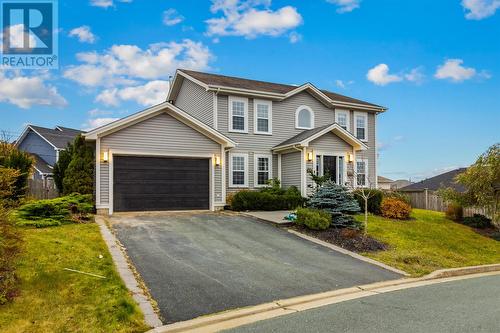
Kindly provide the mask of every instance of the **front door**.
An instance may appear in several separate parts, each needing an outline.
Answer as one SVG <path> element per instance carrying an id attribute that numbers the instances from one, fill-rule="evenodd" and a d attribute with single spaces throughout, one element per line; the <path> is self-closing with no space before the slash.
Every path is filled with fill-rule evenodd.
<path id="1" fill-rule="evenodd" d="M 337 157 L 335 156 L 323 156 L 323 174 L 329 174 L 332 181 L 336 183 L 337 183 Z"/>
<path id="2" fill-rule="evenodd" d="M 317 173 L 321 175 L 329 174 L 331 180 L 337 184 L 344 185 L 344 156 L 326 155 L 317 155 Z"/>

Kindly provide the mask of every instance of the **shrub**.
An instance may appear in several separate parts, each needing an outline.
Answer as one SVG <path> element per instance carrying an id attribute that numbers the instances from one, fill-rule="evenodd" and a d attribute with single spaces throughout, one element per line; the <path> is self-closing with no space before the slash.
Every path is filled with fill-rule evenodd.
<path id="1" fill-rule="evenodd" d="M 15 202 L 19 202 L 26 194 L 28 183 L 28 178 L 31 172 L 34 161 L 32 156 L 25 152 L 19 150 L 12 144 L 0 141 L 0 167 L 17 170 L 20 171 L 13 184 L 13 188 L 8 200 Z"/>
<path id="2" fill-rule="evenodd" d="M 82 195 L 77 193 L 66 196 L 53 199 L 35 201 L 22 205 L 17 211 L 16 215 L 18 219 L 17 225 L 42 227 L 57 226 L 66 223 L 81 222 L 89 219 L 88 215 L 93 212 L 93 206 L 92 195 Z"/>
<path id="3" fill-rule="evenodd" d="M 71 159 L 64 173 L 64 177 L 62 182 L 63 188 L 63 194 L 67 195 L 71 193 L 92 194 L 93 192 L 94 176 L 94 150 L 86 143 L 84 138 L 80 135 L 76 137 L 72 147 L 72 154 Z"/>
<path id="4" fill-rule="evenodd" d="M 411 206 L 411 203 L 410 196 L 402 192 L 392 191 L 384 191 L 383 193 L 383 197 L 386 198 L 393 198 L 402 201 Z"/>
<path id="5" fill-rule="evenodd" d="M 381 213 L 383 217 L 397 219 L 409 219 L 411 211 L 411 206 L 405 202 L 401 200 L 394 198 L 384 198 L 381 205 Z"/>
<path id="6" fill-rule="evenodd" d="M 384 194 L 381 190 L 373 189 L 365 190 L 365 193 L 369 195 L 368 204 L 368 212 L 373 214 L 380 215 L 381 211 L 380 210 L 380 206 L 384 196 Z M 364 211 L 365 201 L 362 196 L 360 192 L 364 190 L 356 189 L 358 190 L 353 191 L 355 197 L 362 211 Z"/>
<path id="7" fill-rule="evenodd" d="M 463 208 L 460 204 L 452 203 L 447 206 L 447 208 L 445 214 L 447 218 L 453 221 L 457 222 L 462 220 L 463 218 Z"/>
<path id="8" fill-rule="evenodd" d="M 318 188 L 308 201 L 307 206 L 310 208 L 324 210 L 332 216 L 332 226 L 341 228 L 346 227 L 356 229 L 360 229 L 361 223 L 357 221 L 351 216 L 348 214 L 354 214 L 360 211 L 360 208 L 356 200 L 351 193 L 350 193 L 343 187 L 338 185 L 331 181 L 327 181 L 322 186 Z"/>
<path id="9" fill-rule="evenodd" d="M 310 229 L 315 230 L 324 230 L 328 228 L 331 223 L 331 215 L 327 212 L 315 209 L 305 208 L 297 208 L 297 217 L 296 224 L 303 225 Z"/>
<path id="10" fill-rule="evenodd" d="M 17 231 L 7 216 L 7 212 L 0 206 L 0 305 L 10 301 L 18 294 L 18 278 L 16 275 L 15 271 L 17 259 L 21 246 L 21 239 Z"/>
<path id="11" fill-rule="evenodd" d="M 56 186 L 59 193 L 64 193 L 63 183 L 66 171 L 72 159 L 73 151 L 73 147 L 72 143 L 68 143 L 66 149 L 59 152 L 59 158 L 53 169 L 53 174 L 54 182 Z"/>
<path id="12" fill-rule="evenodd" d="M 303 205 L 304 199 L 295 187 L 291 187 L 286 190 L 281 190 L 282 194 L 277 194 L 266 189 L 259 191 L 254 191 L 244 190 L 237 193 L 232 197 L 231 208 L 236 211 L 255 210 L 262 210 L 266 211 L 275 210 L 287 210 L 296 208 Z"/>
<path id="13" fill-rule="evenodd" d="M 467 217 L 463 218 L 462 223 L 465 225 L 475 228 L 477 228 L 481 229 L 493 227 L 493 225 L 491 219 L 487 218 L 486 216 L 479 214 L 475 214 L 471 217 Z"/>

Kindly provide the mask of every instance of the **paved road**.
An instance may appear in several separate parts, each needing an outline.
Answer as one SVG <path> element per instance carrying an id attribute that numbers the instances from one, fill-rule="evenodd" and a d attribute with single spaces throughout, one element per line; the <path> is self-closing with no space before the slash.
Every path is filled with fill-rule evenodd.
<path id="1" fill-rule="evenodd" d="M 328 249 L 297 237 L 279 228 L 247 217 L 222 214 L 165 214 L 158 215 L 135 215 L 127 214 L 112 218 L 113 227 L 158 304 L 165 321 L 169 323 L 190 319 L 203 315 L 246 306 L 259 304 L 279 299 L 309 294 L 400 277 L 394 273 Z"/>
<path id="2" fill-rule="evenodd" d="M 259 322 L 224 332 L 229 333 L 275 332 L 299 333 L 318 332 L 420 332 L 424 333 L 445 332 L 500 332 L 500 275 L 463 280 L 391 292 L 336 304 Z"/>

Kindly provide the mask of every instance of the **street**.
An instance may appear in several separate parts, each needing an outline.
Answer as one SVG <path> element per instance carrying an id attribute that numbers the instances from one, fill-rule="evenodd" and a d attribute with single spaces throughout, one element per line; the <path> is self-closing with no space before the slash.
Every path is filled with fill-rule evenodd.
<path id="1" fill-rule="evenodd" d="M 233 333 L 268 332 L 426 332 L 500 332 L 500 275 L 495 275 L 443 283 L 397 291 L 335 304 L 259 322 L 227 331 Z"/>

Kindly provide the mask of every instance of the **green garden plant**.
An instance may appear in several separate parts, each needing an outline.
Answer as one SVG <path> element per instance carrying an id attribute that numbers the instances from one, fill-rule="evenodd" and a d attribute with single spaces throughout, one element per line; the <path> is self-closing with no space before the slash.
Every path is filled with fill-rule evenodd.
<path id="1" fill-rule="evenodd" d="M 325 230 L 330 227 L 332 221 L 331 216 L 328 212 L 316 209 L 304 208 L 297 208 L 297 217 L 296 224 L 305 226 L 310 229 L 315 230 Z"/>

